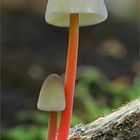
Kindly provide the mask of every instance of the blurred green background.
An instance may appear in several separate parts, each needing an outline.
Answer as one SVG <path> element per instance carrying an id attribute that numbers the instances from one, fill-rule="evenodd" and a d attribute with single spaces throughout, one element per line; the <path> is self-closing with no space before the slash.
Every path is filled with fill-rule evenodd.
<path id="1" fill-rule="evenodd" d="M 58 28 L 47 24 L 44 19 L 45 8 L 47 1 L 43 0 L 3 0 L 1 3 L 1 49 L 2 52 L 1 61 L 1 107 L 2 114 L 1 115 L 2 122 L 1 129 L 1 140 L 44 140 L 46 134 L 48 119 L 48 114 L 37 110 L 36 105 L 41 85 L 47 76 L 52 73 L 63 75 L 65 70 L 66 56 L 67 52 L 68 32 L 68 28 Z M 133 99 L 140 97 L 140 87 L 139 70 L 140 66 L 139 59 L 139 4 L 139 0 L 105 0 L 109 14 L 109 18 L 103 23 L 93 26 L 80 28 L 80 30 L 78 64 L 73 114 L 71 126 L 80 123 L 88 123 L 94 120 L 98 117 L 110 112 L 125 103 Z"/>

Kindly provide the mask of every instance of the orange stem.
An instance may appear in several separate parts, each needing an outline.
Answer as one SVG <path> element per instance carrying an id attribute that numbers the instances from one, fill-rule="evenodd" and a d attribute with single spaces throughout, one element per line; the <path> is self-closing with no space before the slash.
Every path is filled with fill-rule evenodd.
<path id="1" fill-rule="evenodd" d="M 57 112 L 50 112 L 49 117 L 48 131 L 47 139 L 45 140 L 55 140 L 56 135 L 57 123 Z"/>
<path id="2" fill-rule="evenodd" d="M 75 84 L 76 71 L 77 65 L 77 61 L 78 47 L 79 29 L 79 15 L 77 14 L 71 14 L 70 17 L 69 37 L 68 52 L 66 68 L 65 80 L 64 85 L 65 95 L 66 103 L 66 107 L 64 111 L 62 113 L 60 124 L 59 130 L 58 133 L 58 140 L 67 140 L 69 131 L 71 118 L 73 105 L 74 90 Z"/>

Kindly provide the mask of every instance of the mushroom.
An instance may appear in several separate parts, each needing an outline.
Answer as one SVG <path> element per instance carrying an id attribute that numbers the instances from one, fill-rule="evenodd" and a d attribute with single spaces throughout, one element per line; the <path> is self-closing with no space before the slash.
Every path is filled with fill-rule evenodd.
<path id="1" fill-rule="evenodd" d="M 72 113 L 73 102 L 74 92 L 75 82 L 77 63 L 78 46 L 79 26 L 84 26 L 93 25 L 99 23 L 103 21 L 107 18 L 107 12 L 104 1 L 102 0 L 48 0 L 48 2 L 46 10 L 45 18 L 48 23 L 53 25 L 56 26 L 65 27 L 69 27 L 69 35 L 68 52 L 67 59 L 65 76 L 64 85 L 65 96 L 66 102 L 66 106 L 64 110 L 62 112 L 59 130 L 58 133 L 58 140 L 67 140 L 70 126 L 70 122 Z"/>
<path id="2" fill-rule="evenodd" d="M 55 140 L 56 135 L 57 123 L 57 112 L 60 111 L 64 110 L 65 106 L 65 100 L 64 91 L 63 82 L 60 76 L 59 76 L 55 74 L 50 74 L 45 80 L 41 88 L 41 89 L 37 105 L 38 109 L 49 112 L 49 118 L 48 131 L 47 140 Z"/>

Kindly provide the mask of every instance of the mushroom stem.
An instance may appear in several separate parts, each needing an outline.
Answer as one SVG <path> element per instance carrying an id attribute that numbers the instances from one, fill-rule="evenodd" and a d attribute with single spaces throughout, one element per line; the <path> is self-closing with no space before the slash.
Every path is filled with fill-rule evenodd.
<path id="1" fill-rule="evenodd" d="M 60 125 L 58 133 L 58 140 L 67 140 L 69 131 L 71 118 L 72 114 L 73 102 L 74 93 L 75 81 L 76 73 L 77 63 L 78 47 L 79 29 L 79 14 L 70 14 L 70 19 L 69 36 L 68 52 L 67 59 L 66 69 L 65 78 L 64 87 L 65 95 L 66 105 L 65 109 L 62 113 L 61 118 Z"/>
<path id="2" fill-rule="evenodd" d="M 49 119 L 48 130 L 47 139 L 45 140 L 55 140 L 56 135 L 57 123 L 57 112 L 50 112 L 49 115 Z"/>

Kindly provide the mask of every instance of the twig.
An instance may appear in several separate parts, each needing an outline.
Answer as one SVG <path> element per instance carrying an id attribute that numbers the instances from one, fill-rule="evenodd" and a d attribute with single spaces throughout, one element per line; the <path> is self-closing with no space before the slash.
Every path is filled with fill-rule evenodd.
<path id="1" fill-rule="evenodd" d="M 69 131 L 69 140 L 140 140 L 140 98 L 139 98 L 123 106 L 117 110 L 116 110 L 112 113 L 103 117 L 98 118 L 98 119 L 91 123 L 86 125 L 82 124 L 77 125 Z"/>

